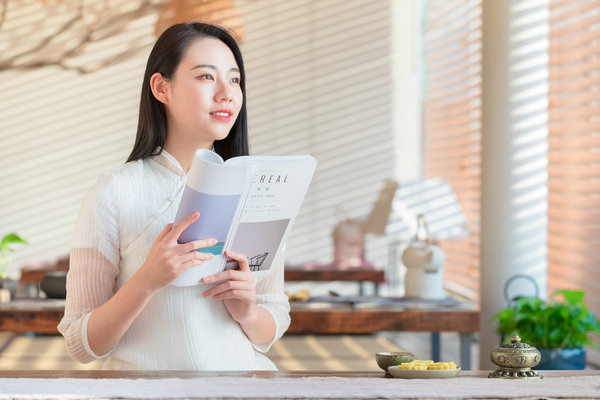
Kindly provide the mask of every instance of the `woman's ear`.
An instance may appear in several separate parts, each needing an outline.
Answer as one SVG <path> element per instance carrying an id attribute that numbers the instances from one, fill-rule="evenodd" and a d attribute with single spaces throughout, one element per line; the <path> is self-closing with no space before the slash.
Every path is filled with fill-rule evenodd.
<path id="1" fill-rule="evenodd" d="M 161 73 L 157 72 L 152 75 L 150 79 L 150 85 L 152 92 L 156 99 L 164 104 L 168 104 L 168 97 L 169 93 L 168 86 L 168 82 L 164 78 Z"/>

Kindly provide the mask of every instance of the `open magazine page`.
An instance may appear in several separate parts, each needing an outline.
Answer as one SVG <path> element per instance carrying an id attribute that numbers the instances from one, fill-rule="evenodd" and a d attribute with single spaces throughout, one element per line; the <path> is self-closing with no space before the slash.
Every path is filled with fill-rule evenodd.
<path id="1" fill-rule="evenodd" d="M 309 186 L 316 167 L 316 160 L 310 156 L 250 156 L 231 159 L 225 163 L 233 166 L 250 165 L 256 165 L 249 191 L 243 207 L 239 223 L 233 235 L 231 250 L 245 254 L 249 260 L 250 270 L 255 271 L 263 271 L 269 269 L 275 257 L 282 247 L 290 231 Z M 237 262 L 229 259 L 225 269 L 237 268 Z"/>
<path id="2" fill-rule="evenodd" d="M 235 220 L 240 214 L 241 201 L 245 196 L 254 167 L 250 165 L 241 165 L 235 166 L 225 165 L 220 155 L 208 150 L 198 150 L 194 158 L 174 223 L 178 223 L 187 216 L 197 211 L 200 217 L 182 233 L 179 239 L 179 243 L 186 243 L 193 240 L 214 238 L 218 240 L 217 245 L 197 250 L 214 254 L 214 258 L 188 270 L 171 283 L 175 286 L 185 286 L 199 284 L 202 277 L 221 271 L 225 263 L 224 248 L 231 226 L 235 226 Z"/>

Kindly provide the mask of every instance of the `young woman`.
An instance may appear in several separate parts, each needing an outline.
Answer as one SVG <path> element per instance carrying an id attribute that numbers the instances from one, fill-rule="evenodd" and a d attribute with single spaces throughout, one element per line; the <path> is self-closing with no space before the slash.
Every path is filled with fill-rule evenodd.
<path id="1" fill-rule="evenodd" d="M 283 291 L 283 259 L 276 260 L 269 275 L 254 276 L 249 270 L 246 256 L 233 252 L 227 254 L 240 263 L 240 270 L 219 272 L 203 279 L 204 285 L 188 287 L 168 286 L 174 279 L 190 267 L 202 268 L 202 262 L 213 256 L 200 250 L 215 244 L 211 237 L 181 245 L 177 241 L 179 235 L 198 218 L 197 213 L 190 215 L 176 226 L 172 225 L 196 148 L 213 149 L 225 159 L 248 153 L 247 126 L 245 104 L 245 75 L 241 53 L 233 37 L 220 27 L 199 23 L 173 25 L 159 37 L 149 57 L 143 81 L 137 137 L 127 164 L 101 177 L 84 199 L 72 238 L 65 315 L 59 326 L 71 355 L 82 363 L 104 358 L 104 369 L 203 370 L 228 370 L 276 369 L 264 354 L 289 326 L 289 303 Z"/>

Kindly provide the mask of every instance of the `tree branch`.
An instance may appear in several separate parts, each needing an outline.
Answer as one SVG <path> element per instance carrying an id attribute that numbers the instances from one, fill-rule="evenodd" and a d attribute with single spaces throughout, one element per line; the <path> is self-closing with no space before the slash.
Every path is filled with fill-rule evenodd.
<path id="1" fill-rule="evenodd" d="M 15 55 L 6 60 L 0 62 L 0 71 L 10 69 L 27 70 L 49 66 L 58 66 L 66 70 L 72 70 L 82 74 L 91 73 L 122 61 L 143 50 L 147 46 L 135 46 L 136 41 L 132 40 L 132 47 L 115 55 L 107 57 L 95 67 L 91 68 L 81 66 L 69 65 L 69 60 L 83 53 L 88 44 L 102 41 L 125 31 L 129 22 L 156 12 L 160 9 L 165 0 L 154 1 L 150 0 L 142 0 L 140 6 L 136 9 L 122 13 L 111 18 L 109 14 L 109 0 L 104 0 L 104 6 L 95 21 L 89 24 L 84 34 L 79 37 L 77 43 L 63 53 L 58 55 L 53 59 L 24 62 L 19 63 L 19 59 L 36 54 L 51 44 L 54 40 L 70 30 L 83 19 L 85 8 L 85 0 L 78 0 L 76 15 L 65 23 L 53 33 L 32 48 Z M 2 0 L 4 6 L 0 15 L 0 30 L 5 18 L 8 0 Z"/>

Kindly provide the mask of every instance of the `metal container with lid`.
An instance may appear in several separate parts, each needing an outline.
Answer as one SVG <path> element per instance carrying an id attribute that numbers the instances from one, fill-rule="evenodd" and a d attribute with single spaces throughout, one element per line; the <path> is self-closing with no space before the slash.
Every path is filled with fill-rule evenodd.
<path id="1" fill-rule="evenodd" d="M 488 377 L 493 378 L 506 378 L 510 379 L 527 378 L 543 378 L 539 373 L 531 368 L 539 364 L 541 357 L 540 352 L 535 348 L 525 343 L 521 343 L 521 338 L 515 334 L 511 339 L 511 343 L 505 343 L 494 348 L 491 353 L 491 361 L 501 368 L 489 374 Z"/>

